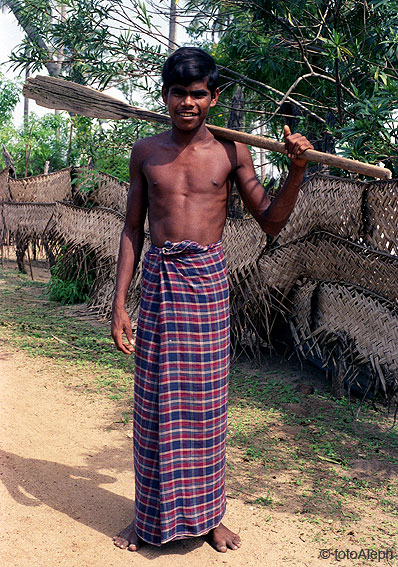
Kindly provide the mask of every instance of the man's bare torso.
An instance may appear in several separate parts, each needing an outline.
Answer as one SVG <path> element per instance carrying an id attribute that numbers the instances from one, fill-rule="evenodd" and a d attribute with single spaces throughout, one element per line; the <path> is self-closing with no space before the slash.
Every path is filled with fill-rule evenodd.
<path id="1" fill-rule="evenodd" d="M 187 239 L 206 245 L 220 240 L 225 222 L 227 205 L 231 184 L 231 178 L 236 168 L 237 161 L 235 143 L 216 139 L 211 133 L 199 142 L 190 143 L 185 146 L 177 145 L 173 140 L 170 131 L 141 141 L 139 146 L 142 180 L 146 187 L 148 203 L 148 211 L 151 240 L 156 246 L 162 246 L 165 241 L 177 242 Z"/>

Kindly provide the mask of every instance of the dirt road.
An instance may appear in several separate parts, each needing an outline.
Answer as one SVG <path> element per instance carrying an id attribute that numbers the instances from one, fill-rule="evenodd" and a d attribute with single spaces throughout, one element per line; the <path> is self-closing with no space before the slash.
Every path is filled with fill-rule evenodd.
<path id="1" fill-rule="evenodd" d="M 32 358 L 3 343 L 0 347 L 1 413 L 1 458 L 2 464 L 0 490 L 2 525 L 0 536 L 1 565 L 9 567 L 119 567 L 127 565 L 189 567 L 215 565 L 246 566 L 326 566 L 334 562 L 319 559 L 319 548 L 302 525 L 286 514 L 272 513 L 249 505 L 238 499 L 229 499 L 225 523 L 240 533 L 243 543 L 241 550 L 220 554 L 211 549 L 202 537 L 168 544 L 160 549 L 145 545 L 137 554 L 113 547 L 111 537 L 130 521 L 132 509 L 133 477 L 130 433 L 110 427 L 115 418 L 115 406 L 101 395 L 87 396 L 67 387 L 62 380 L 62 369 L 48 358 Z"/>

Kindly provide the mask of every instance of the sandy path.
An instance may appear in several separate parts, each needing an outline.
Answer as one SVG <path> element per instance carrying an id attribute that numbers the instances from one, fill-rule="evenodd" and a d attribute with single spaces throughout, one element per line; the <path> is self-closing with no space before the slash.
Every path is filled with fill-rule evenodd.
<path id="1" fill-rule="evenodd" d="M 0 344 L 1 432 L 1 471 L 0 496 L 2 520 L 0 539 L 1 565 L 12 567 L 66 566 L 71 567 L 116 567 L 129 565 L 186 566 L 230 565 L 265 566 L 326 566 L 334 563 L 318 559 L 319 547 L 300 524 L 290 516 L 273 512 L 271 518 L 268 511 L 252 507 L 237 499 L 229 499 L 225 523 L 240 533 L 243 543 L 241 550 L 220 554 L 211 549 L 201 538 L 170 543 L 160 549 L 147 545 L 137 554 L 117 549 L 111 542 L 111 536 L 129 522 L 132 508 L 133 481 L 131 441 L 126 432 L 109 428 L 115 417 L 115 405 L 98 395 L 88 397 L 66 387 L 59 376 L 60 370 L 49 359 L 31 357 Z"/>

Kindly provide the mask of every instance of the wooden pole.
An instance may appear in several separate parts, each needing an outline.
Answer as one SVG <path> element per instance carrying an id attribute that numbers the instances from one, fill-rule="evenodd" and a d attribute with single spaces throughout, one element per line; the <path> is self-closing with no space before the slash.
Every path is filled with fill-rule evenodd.
<path id="1" fill-rule="evenodd" d="M 93 118 L 112 119 L 125 119 L 132 118 L 170 125 L 170 118 L 162 114 L 132 106 L 126 103 L 92 88 L 58 78 L 39 76 L 28 79 L 23 88 L 24 96 L 34 99 L 38 105 L 61 110 L 65 110 Z M 360 174 L 385 180 L 391 179 L 393 173 L 388 169 L 334 155 L 313 150 L 307 150 L 302 154 L 308 160 Z M 215 136 L 280 153 L 285 154 L 284 143 L 271 139 L 208 124 L 207 127 Z"/>

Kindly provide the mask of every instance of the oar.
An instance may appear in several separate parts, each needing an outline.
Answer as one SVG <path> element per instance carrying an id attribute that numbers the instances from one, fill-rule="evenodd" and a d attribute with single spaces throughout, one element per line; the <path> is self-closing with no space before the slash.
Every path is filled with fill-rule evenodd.
<path id="1" fill-rule="evenodd" d="M 49 108 L 68 111 L 93 118 L 110 119 L 123 119 L 132 118 L 170 125 L 170 118 L 162 114 L 135 107 L 92 88 L 58 78 L 39 76 L 33 78 L 28 78 L 23 88 L 24 96 L 34 99 L 38 105 Z M 313 150 L 306 150 L 303 154 L 308 160 L 372 177 L 383 179 L 391 179 L 393 173 L 388 169 L 368 164 L 334 155 Z M 275 140 L 208 124 L 207 128 L 215 135 L 222 138 L 285 154 L 284 144 Z"/>

